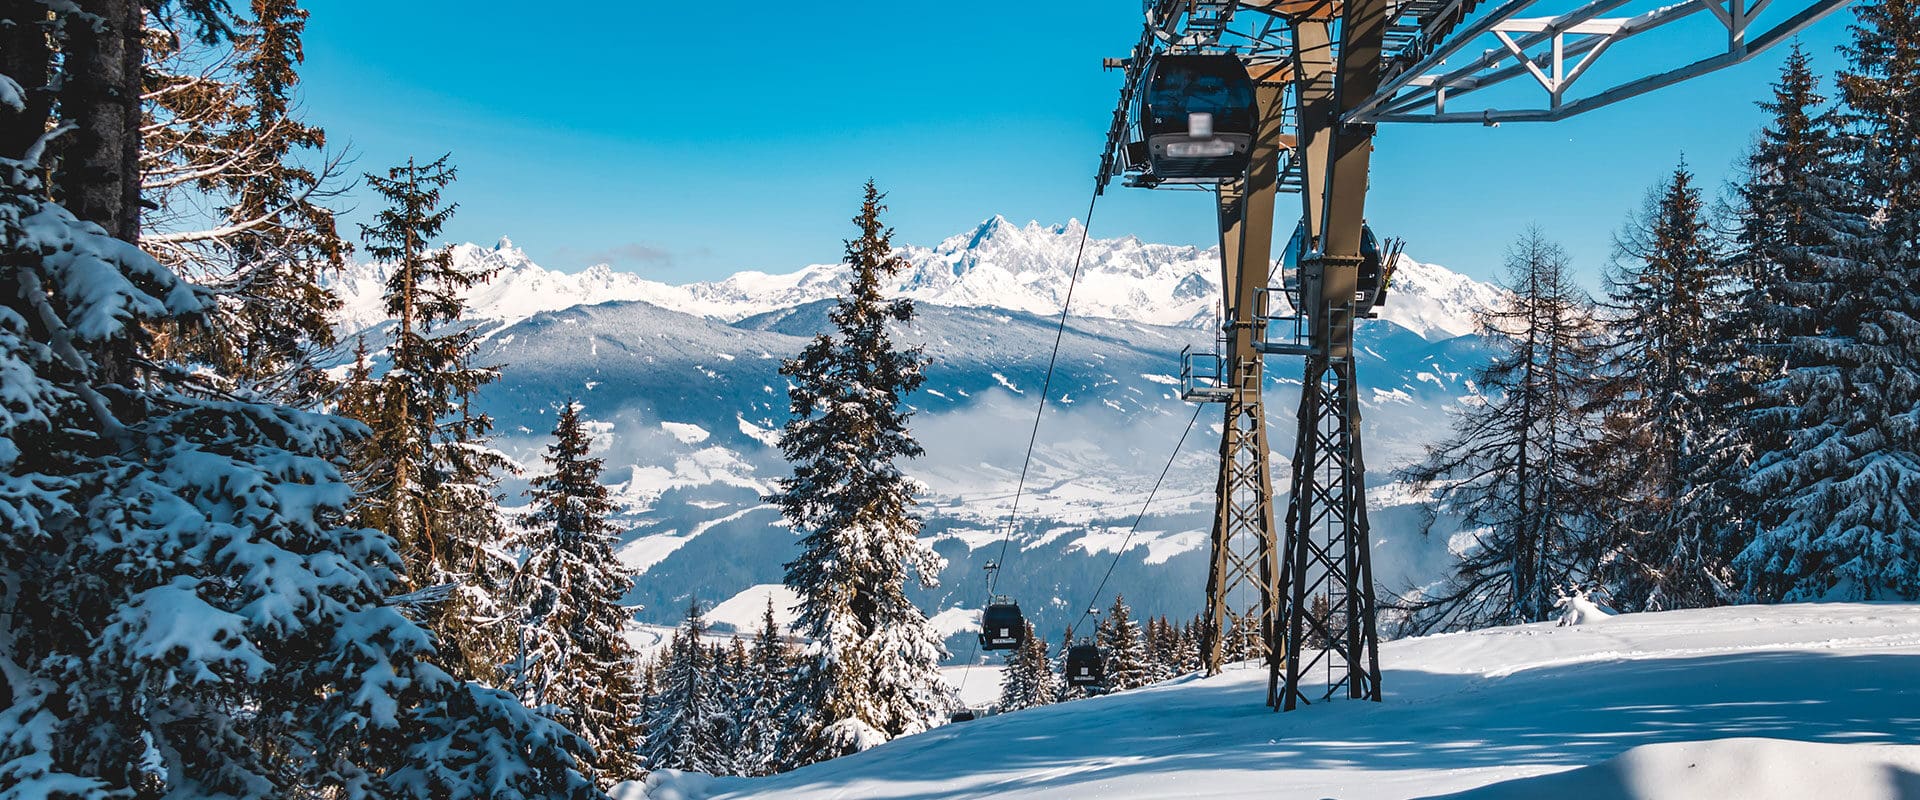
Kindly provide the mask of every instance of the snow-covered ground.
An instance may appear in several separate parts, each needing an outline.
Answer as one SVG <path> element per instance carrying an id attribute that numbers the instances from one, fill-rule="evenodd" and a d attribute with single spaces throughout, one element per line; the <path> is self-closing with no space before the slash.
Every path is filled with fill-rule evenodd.
<path id="1" fill-rule="evenodd" d="M 1394 642 L 1382 646 L 1386 699 L 1379 704 L 1341 700 L 1278 715 L 1263 707 L 1266 675 L 1262 670 L 1235 670 L 1214 678 L 1189 677 L 1132 692 L 950 725 L 857 755 L 765 779 L 716 779 L 668 774 L 656 777 L 650 797 L 923 800 L 970 798 L 1428 798 L 1770 798 L 1867 800 L 1920 797 L 1920 621 L 1920 605 L 1820 604 L 1730 608 L 1621 616 L 1574 628 L 1540 624 Z"/>

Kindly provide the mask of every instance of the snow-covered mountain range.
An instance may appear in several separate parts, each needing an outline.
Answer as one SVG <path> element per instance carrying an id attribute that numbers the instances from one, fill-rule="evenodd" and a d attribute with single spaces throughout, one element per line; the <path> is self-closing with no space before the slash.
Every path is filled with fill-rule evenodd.
<path id="1" fill-rule="evenodd" d="M 928 453 L 907 467 L 925 486 L 920 506 L 927 536 L 950 565 L 918 599 L 943 627 L 958 632 L 983 601 L 980 568 L 1010 539 L 999 587 L 1016 595 L 1047 636 L 1117 589 L 1142 613 L 1187 616 L 1199 610 L 1217 455 L 1218 411 L 1203 409 L 1159 494 L 1133 531 L 1144 497 L 1195 413 L 1176 393 L 1182 348 L 1210 346 L 1220 277 L 1214 249 L 1091 238 L 1017 523 L 1007 526 L 1013 490 L 1080 232 L 1076 224 L 1015 226 L 998 217 L 930 248 L 902 248 L 913 267 L 894 288 L 918 301 L 918 317 L 901 335 L 931 357 L 928 383 L 915 398 L 914 429 Z M 557 404 L 577 398 L 598 427 L 598 443 L 630 531 L 620 557 L 642 573 L 634 598 L 645 622 L 672 622 L 689 598 L 753 609 L 793 555 L 794 537 L 761 498 L 787 469 L 773 443 L 788 414 L 779 363 L 827 325 L 826 310 L 846 278 L 843 266 L 816 264 L 782 276 L 747 272 L 717 281 L 673 286 L 596 266 L 572 273 L 543 268 L 506 240 L 493 247 L 458 245 L 455 259 L 498 269 L 494 280 L 471 291 L 472 315 L 485 338 L 481 359 L 504 366 L 502 380 L 484 389 L 479 406 L 499 420 L 500 446 L 529 470 L 537 470 Z M 1469 376 L 1487 358 L 1485 344 L 1470 333 L 1475 309 L 1501 296 L 1495 287 L 1411 259 L 1402 262 L 1383 318 L 1361 323 L 1359 357 L 1374 512 L 1376 575 L 1392 587 L 1431 581 L 1447 561 L 1447 531 L 1425 535 L 1411 497 L 1390 475 L 1445 430 L 1447 408 L 1476 393 Z M 346 304 L 345 334 L 365 334 L 376 349 L 387 325 L 378 300 L 386 269 L 363 264 L 341 276 L 336 285 Z M 1267 376 L 1278 488 L 1283 488 L 1300 365 L 1275 358 Z M 1116 553 L 1122 554 L 1105 596 L 1089 596 Z"/>
<path id="2" fill-rule="evenodd" d="M 673 285 L 595 265 L 573 273 L 542 268 L 505 237 L 493 246 L 455 245 L 456 262 L 497 271 L 497 278 L 471 294 L 474 316 L 512 323 L 541 312 L 612 301 L 637 301 L 688 314 L 730 322 L 835 296 L 848 278 L 845 265 L 812 265 L 784 275 L 745 271 L 719 281 Z M 900 250 L 913 266 L 894 280 L 893 291 L 920 302 L 942 306 L 995 308 L 1046 315 L 1057 314 L 1067 292 L 1071 266 L 1083 229 L 1078 221 L 1046 227 L 1032 221 L 1021 227 L 997 216 L 930 248 L 909 246 Z M 1217 248 L 1146 243 L 1128 236 L 1112 239 L 1088 238 L 1080 279 L 1073 296 L 1074 315 L 1168 326 L 1204 326 L 1217 318 L 1221 272 Z M 1498 289 L 1437 266 L 1403 258 L 1396 273 L 1394 298 L 1381 317 L 1433 340 L 1472 333 L 1472 309 L 1498 298 Z M 366 328 L 386 319 L 379 297 L 386 273 L 380 265 L 365 264 L 346 274 L 336 284 L 346 303 L 344 322 L 347 328 Z"/>

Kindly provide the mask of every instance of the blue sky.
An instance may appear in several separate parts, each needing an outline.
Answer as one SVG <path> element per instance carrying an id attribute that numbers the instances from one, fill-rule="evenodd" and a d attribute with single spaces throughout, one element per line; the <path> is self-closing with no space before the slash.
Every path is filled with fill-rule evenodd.
<path id="1" fill-rule="evenodd" d="M 355 152 L 357 172 L 451 151 L 461 176 L 449 194 L 461 206 L 446 232 L 448 240 L 486 242 L 509 235 L 542 265 L 571 271 L 599 261 L 669 283 L 711 279 L 744 269 L 783 271 L 837 259 L 864 180 L 871 176 L 887 191 L 900 241 L 929 245 L 994 215 L 1053 223 L 1084 215 L 1119 80 L 1099 59 L 1126 53 L 1140 31 L 1137 2 L 1067 0 L 1033 8 L 1017 4 L 844 2 L 758 5 L 751 10 L 703 3 L 575 2 L 533 8 L 490 0 L 313 3 L 303 95 L 308 118 Z M 1494 275 L 1506 244 L 1530 222 L 1567 245 L 1590 278 L 1609 257 L 1612 231 L 1682 154 L 1716 192 L 1762 118 L 1753 105 L 1774 77 L 1783 49 L 1748 64 L 1556 125 L 1472 126 L 1386 125 L 1378 136 L 1368 217 L 1378 231 L 1409 239 L 1409 254 L 1483 278 Z M 1134 234 L 1151 241 L 1209 244 L 1216 239 L 1208 195 L 1130 190 L 1115 186 L 1099 201 L 1094 236 Z M 1832 72 L 1851 17 L 1843 11 L 1802 35 L 1820 70 Z M 1703 29 L 1698 26 L 1609 54 L 1618 70 Z M 374 202 L 363 189 L 349 195 L 348 231 L 371 214 Z"/>

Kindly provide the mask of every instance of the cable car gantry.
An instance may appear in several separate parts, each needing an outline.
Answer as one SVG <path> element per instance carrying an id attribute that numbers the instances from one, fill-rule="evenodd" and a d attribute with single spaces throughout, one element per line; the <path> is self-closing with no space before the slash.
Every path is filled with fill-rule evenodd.
<path id="1" fill-rule="evenodd" d="M 1382 122 L 1482 123 L 1556 121 L 1748 60 L 1844 6 L 1844 0 L 1318 0 L 1145 0 L 1143 35 L 1128 56 L 1105 61 L 1125 75 L 1097 176 L 1095 197 L 1116 179 L 1129 187 L 1202 189 L 1215 192 L 1222 260 L 1222 319 L 1214 351 L 1183 354 L 1182 396 L 1225 406 L 1201 653 L 1207 671 L 1219 672 L 1228 630 L 1260 630 L 1267 649 L 1270 707 L 1284 709 L 1337 695 L 1378 701 L 1381 691 L 1353 339 L 1354 325 L 1384 303 L 1401 245 L 1375 239 L 1364 218 L 1375 125 Z M 1305 359 L 1284 534 L 1276 525 L 1263 400 L 1264 360 L 1270 354 Z M 1288 279 L 1273 287 L 1272 241 L 1277 193 L 1298 194 L 1301 219 L 1284 253 Z M 1603 55 L 1628 48 L 1627 41 L 1665 28 L 1667 39 L 1632 63 L 1595 70 Z M 1519 98 L 1528 79 L 1543 91 L 1522 107 L 1494 107 Z M 1269 296 L 1284 293 L 1290 311 L 1275 315 Z M 1324 689 L 1308 697 L 1305 682 L 1324 675 Z"/>

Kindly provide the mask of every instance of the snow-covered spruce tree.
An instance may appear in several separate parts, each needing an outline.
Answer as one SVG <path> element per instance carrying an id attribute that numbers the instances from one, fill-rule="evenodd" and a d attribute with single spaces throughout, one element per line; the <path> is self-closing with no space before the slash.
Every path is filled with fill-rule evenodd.
<path id="1" fill-rule="evenodd" d="M 1187 665 L 1189 657 L 1183 632 L 1179 623 L 1174 623 L 1167 617 L 1163 615 L 1160 619 L 1162 630 L 1162 642 L 1158 654 L 1168 678 L 1179 676 L 1188 672 Z"/>
<path id="2" fill-rule="evenodd" d="M 1151 672 L 1149 657 L 1139 624 L 1132 620 L 1131 611 L 1121 595 L 1117 595 L 1099 626 L 1098 642 L 1105 658 L 1106 685 L 1110 690 L 1118 691 L 1140 687 L 1150 682 Z"/>
<path id="3" fill-rule="evenodd" d="M 723 744 L 728 754 L 728 775 L 742 775 L 740 760 L 742 737 L 741 722 L 753 699 L 748 693 L 750 689 L 751 661 L 744 639 L 735 634 L 726 644 L 715 643 L 712 648 L 715 662 L 719 667 L 716 671 L 716 676 L 720 682 L 721 700 L 729 722 Z"/>
<path id="4" fill-rule="evenodd" d="M 760 629 L 756 632 L 749 655 L 749 670 L 743 692 L 746 702 L 739 712 L 739 744 L 734 765 L 738 774 L 749 776 L 771 775 L 779 767 L 790 716 L 786 701 L 791 696 L 790 685 L 792 658 L 791 648 L 782 638 L 775 616 L 772 598 L 768 597 Z"/>
<path id="5" fill-rule="evenodd" d="M 1003 675 L 1002 689 L 999 703 L 1001 711 L 1012 711 L 1052 703 L 1058 691 L 1057 681 L 1047 651 L 1047 644 L 1036 635 L 1030 622 L 1026 622 L 1023 642 L 1007 659 Z"/>
<path id="6" fill-rule="evenodd" d="M 1411 595 L 1396 604 L 1405 635 L 1544 620 L 1553 613 L 1554 583 L 1583 577 L 1590 565 L 1579 561 L 1588 517 L 1588 483 L 1576 456 L 1590 444 L 1588 416 L 1580 410 L 1591 388 L 1594 367 L 1592 306 L 1571 280 L 1565 251 L 1534 228 L 1508 249 L 1505 304 L 1482 312 L 1478 324 L 1497 352 L 1493 360 L 1473 376 L 1482 393 L 1453 410 L 1453 435 L 1429 449 L 1425 460 L 1402 473 L 1414 486 L 1434 493 L 1427 513 L 1458 516 L 1465 529 L 1480 531 L 1454 567 L 1454 576 L 1440 587 Z"/>
<path id="7" fill-rule="evenodd" d="M 923 383 L 926 358 L 917 350 L 896 345 L 887 326 L 912 319 L 912 302 L 883 298 L 884 282 L 908 265 L 891 251 L 891 231 L 881 223 L 882 196 L 869 180 L 861 212 L 854 219 L 860 234 L 845 243 L 852 281 L 830 315 L 836 331 L 818 335 L 799 356 L 784 363 L 780 372 L 788 378 L 792 419 L 785 425 L 779 445 L 794 469 L 771 497 L 801 539 L 802 554 L 786 565 L 785 584 L 800 596 L 798 629 L 812 641 L 798 663 L 796 712 L 800 719 L 788 766 L 797 766 L 849 753 L 938 724 L 951 705 L 950 691 L 936 669 L 945 652 L 940 637 L 905 594 L 910 575 L 931 586 L 945 561 L 917 538 L 921 520 L 913 513 L 915 484 L 895 462 L 923 453 L 908 429 L 906 397 Z"/>
<path id="8" fill-rule="evenodd" d="M 1145 627 L 1145 636 L 1149 669 L 1148 683 L 1152 683 L 1170 679 L 1179 673 L 1176 665 L 1177 657 L 1177 642 L 1174 631 L 1164 615 L 1158 618 L 1149 618 Z"/>
<path id="9" fill-rule="evenodd" d="M 1837 247 L 1866 229 L 1855 191 L 1844 172 L 1836 117 L 1822 96 L 1805 52 L 1795 45 L 1768 100 L 1758 104 L 1772 117 L 1749 152 L 1743 181 L 1733 188 L 1734 248 L 1729 260 L 1736 290 L 1725 311 L 1720 337 L 1731 345 L 1725 365 L 1715 374 L 1708 400 L 1723 433 L 1704 453 L 1704 488 L 1725 500 L 1727 514 L 1716 552 L 1733 556 L 1735 599 L 1754 599 L 1751 563 L 1771 557 L 1754 548 L 1756 533 L 1779 526 L 1795 498 L 1780 491 L 1801 475 L 1793 452 L 1798 426 L 1814 418 L 1806 401 L 1839 364 L 1828 336 L 1836 319 L 1849 328 L 1862 311 L 1863 286 L 1851 285 L 1866 275 L 1850 268 Z"/>
<path id="10" fill-rule="evenodd" d="M 549 710 L 594 747 L 593 770 L 604 784 L 638 778 L 638 688 L 634 685 L 636 656 L 623 634 L 632 613 L 620 602 L 633 585 L 631 575 L 613 554 L 619 528 L 608 519 L 615 510 L 600 479 L 603 462 L 590 454 L 591 440 L 576 402 L 562 406 L 545 459 L 549 471 L 532 479 L 528 494 L 532 507 L 522 521 L 516 543 L 523 559 L 514 573 L 506 606 L 519 615 L 515 657 L 508 668 L 507 684 L 528 705 Z"/>
<path id="11" fill-rule="evenodd" d="M 1175 674 L 1185 674 L 1198 671 L 1201 667 L 1199 651 L 1198 618 L 1177 626 L 1175 642 L 1176 647 Z"/>
<path id="12" fill-rule="evenodd" d="M 1028 669 L 1033 676 L 1034 687 L 1028 706 L 1038 706 L 1052 704 L 1058 694 L 1060 681 L 1054 671 L 1051 657 L 1045 640 L 1037 636 L 1028 622 L 1029 630 L 1023 644 L 1023 656 L 1029 663 Z"/>
<path id="13" fill-rule="evenodd" d="M 1071 625 L 1064 630 L 1060 650 L 1050 666 L 1057 683 L 1057 687 L 1053 702 L 1066 702 L 1091 696 L 1087 687 L 1071 685 L 1066 678 L 1067 672 L 1066 661 L 1070 650 L 1075 643 L 1073 630 Z"/>
<path id="14" fill-rule="evenodd" d="M 643 752 L 648 769 L 673 769 L 719 775 L 732 774 L 732 755 L 727 746 L 733 722 L 724 704 L 711 649 L 702 640 L 708 628 L 697 602 L 690 604 L 683 626 L 676 632 L 670 647 L 660 655 L 659 689 L 650 702 Z"/>
<path id="15" fill-rule="evenodd" d="M 641 750 L 640 760 L 644 768 L 652 766 L 645 763 L 646 744 L 650 735 L 648 725 L 658 707 L 657 701 L 660 694 L 659 672 L 662 659 L 656 655 L 644 656 L 639 668 L 638 699 L 636 709 L 639 716 L 637 728 Z"/>
<path id="16" fill-rule="evenodd" d="M 449 669 L 462 676 L 498 682 L 497 667 L 514 657 L 510 626 L 495 623 L 513 616 L 497 606 L 495 594 L 506 582 L 513 563 L 500 546 L 509 536 L 498 512 L 497 473 L 513 469 L 507 458 L 485 446 L 492 420 L 470 412 L 473 393 L 499 376 L 497 368 L 472 365 L 476 336 L 459 324 L 466 307 L 460 293 L 488 277 L 453 264 L 449 249 L 429 246 L 456 207 L 442 202 L 441 193 L 456 175 L 444 156 L 422 166 L 411 159 L 383 176 L 368 174 L 368 184 L 389 203 L 362 232 L 370 256 L 391 266 L 385 296 L 386 310 L 397 322 L 388 350 L 390 369 L 379 378 L 371 417 L 361 418 L 374 432 L 362 447 L 356 468 L 363 490 L 358 507 L 361 523 L 384 531 L 400 544 L 411 589 L 429 597 L 422 605 L 428 627 L 440 638 Z"/>
<path id="17" fill-rule="evenodd" d="M 1619 608 L 1633 610 L 1710 605 L 1726 598 L 1728 561 L 1716 548 L 1728 510 L 1717 496 L 1695 490 L 1700 483 L 1712 484 L 1712 476 L 1695 476 L 1703 454 L 1719 436 L 1707 397 L 1711 377 L 1728 358 L 1716 331 L 1728 294 L 1719 248 L 1691 174 L 1682 163 L 1648 198 L 1647 205 L 1616 237 L 1617 258 L 1608 303 L 1610 340 L 1603 353 L 1600 383 L 1589 406 L 1602 418 L 1602 437 L 1589 459 L 1598 484 L 1593 496 L 1601 524 L 1597 533 L 1598 575 Z"/>
<path id="18" fill-rule="evenodd" d="M 1266 650 L 1263 634 L 1256 625 L 1248 625 L 1238 618 L 1230 619 L 1227 634 L 1221 643 L 1223 658 L 1230 663 L 1236 663 L 1264 657 Z"/>
<path id="19" fill-rule="evenodd" d="M 342 170 L 342 155 L 324 153 L 325 132 L 301 120 L 295 108 L 306 13 L 295 0 L 252 0 L 250 12 L 235 20 L 232 41 L 211 43 L 180 35 L 163 19 L 149 29 L 141 172 L 143 201 L 151 205 L 141 244 L 164 264 L 215 292 L 216 310 L 203 330 L 170 331 L 169 351 L 206 364 L 238 384 L 310 406 L 323 397 L 328 380 L 313 363 L 313 354 L 334 345 L 331 315 L 339 301 L 321 281 L 324 271 L 342 266 L 347 247 L 324 200 L 336 193 Z"/>
<path id="20" fill-rule="evenodd" d="M 372 357 L 363 334 L 355 339 L 354 359 L 347 372 L 335 385 L 332 412 L 337 415 L 359 420 L 376 418 L 379 405 L 379 385 L 373 374 Z"/>
<path id="21" fill-rule="evenodd" d="M 63 125 L 0 168 L 0 376 L 0 608 L 0 788 L 8 796 L 79 798 L 172 797 L 499 800 L 602 797 L 576 769 L 577 736 L 521 707 L 511 696 L 452 678 L 432 664 L 432 637 L 385 603 L 401 562 L 386 536 L 344 524 L 352 491 L 338 470 L 346 446 L 365 431 L 355 423 L 222 394 L 195 373 L 153 357 L 150 329 L 204 319 L 213 301 L 128 242 L 46 200 L 37 159 Z M 15 80 L 0 75 L 0 116 L 31 113 Z"/>
<path id="22" fill-rule="evenodd" d="M 1793 288 L 1812 300 L 1821 320 L 1815 331 L 1794 340 L 1779 388 L 1797 404 L 1782 446 L 1757 458 L 1752 488 L 1764 501 L 1755 542 L 1739 558 L 1752 596 L 1764 600 L 1853 599 L 1912 599 L 1920 596 L 1920 406 L 1920 258 L 1920 98 L 1913 89 L 1920 76 L 1920 9 L 1914 0 L 1876 0 L 1857 6 L 1848 66 L 1839 76 L 1842 130 L 1837 149 L 1852 196 L 1840 196 L 1816 220 L 1833 244 L 1812 243 L 1811 275 Z"/>

